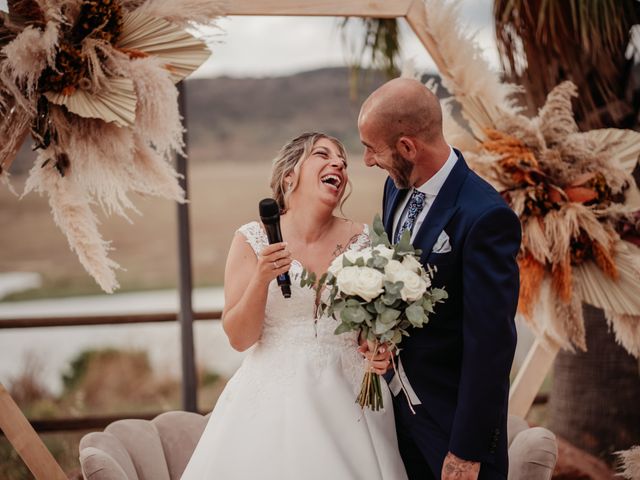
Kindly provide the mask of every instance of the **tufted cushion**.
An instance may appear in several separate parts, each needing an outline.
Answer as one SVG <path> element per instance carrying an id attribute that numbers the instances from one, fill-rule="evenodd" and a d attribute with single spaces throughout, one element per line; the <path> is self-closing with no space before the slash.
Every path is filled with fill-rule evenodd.
<path id="1" fill-rule="evenodd" d="M 179 480 L 187 464 L 208 421 L 208 417 L 188 412 L 176 411 L 163 413 L 151 421 L 132 419 L 116 421 L 108 426 L 104 432 L 94 432 L 83 437 L 80 443 L 80 461 L 84 478 L 88 480 Z"/>
<path id="2" fill-rule="evenodd" d="M 198 414 L 186 412 L 175 411 L 173 412 L 167 412 L 156 417 L 152 422 L 159 434 L 160 441 L 161 440 L 170 477 L 173 480 L 178 480 L 184 471 L 193 453 L 206 425 L 206 416 L 204 422 L 202 416 Z"/>
<path id="3" fill-rule="evenodd" d="M 100 449 L 93 447 L 86 447 L 80 453 L 80 462 L 84 479 L 91 480 L 97 479 L 104 480 L 137 480 L 137 476 L 133 470 L 133 476 L 128 475 L 117 461 L 111 455 Z"/>
<path id="4" fill-rule="evenodd" d="M 81 439 L 79 447 L 80 451 L 80 461 L 84 477 L 88 479 L 113 480 L 139 480 L 137 473 L 130 456 L 127 450 L 117 437 L 107 432 L 95 432 L 87 434 Z M 112 462 L 119 467 L 111 474 L 105 475 L 105 472 L 113 470 L 110 466 Z M 108 457 L 111 461 L 107 461 L 104 457 Z M 101 452 L 100 456 L 96 452 Z M 99 474 L 102 470 L 103 474 Z"/>
<path id="5" fill-rule="evenodd" d="M 558 452 L 556 439 L 553 433 L 544 428 L 538 427 L 532 427 L 519 432 L 514 438 L 509 448 L 509 469 L 508 480 L 547 480 L 551 479 L 557 459 Z"/>

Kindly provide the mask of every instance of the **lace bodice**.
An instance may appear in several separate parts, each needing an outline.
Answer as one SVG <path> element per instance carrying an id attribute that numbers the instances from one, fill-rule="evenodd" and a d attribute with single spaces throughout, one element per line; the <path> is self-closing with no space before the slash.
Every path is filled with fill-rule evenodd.
<path id="1" fill-rule="evenodd" d="M 293 259 L 289 273 L 291 280 L 291 295 L 289 299 L 284 298 L 275 279 L 270 283 L 262 335 L 251 354 L 252 357 L 265 357 L 261 361 L 275 360 L 276 357 L 290 353 L 297 352 L 315 364 L 314 369 L 321 371 L 323 363 L 335 360 L 336 357 L 341 357 L 349 375 L 358 387 L 361 380 L 364 362 L 357 350 L 357 332 L 335 335 L 334 331 L 338 324 L 332 317 L 322 316 L 316 318 L 316 295 L 314 289 L 301 287 L 300 282 L 303 266 L 300 262 Z M 268 239 L 262 225 L 256 221 L 242 226 L 239 230 L 257 255 L 268 245 Z M 361 250 L 371 243 L 366 225 L 364 230 L 347 248 L 351 250 Z M 280 364 L 275 367 L 280 373 L 287 374 L 283 370 L 294 367 Z M 282 355 L 272 355 L 276 351 Z"/>

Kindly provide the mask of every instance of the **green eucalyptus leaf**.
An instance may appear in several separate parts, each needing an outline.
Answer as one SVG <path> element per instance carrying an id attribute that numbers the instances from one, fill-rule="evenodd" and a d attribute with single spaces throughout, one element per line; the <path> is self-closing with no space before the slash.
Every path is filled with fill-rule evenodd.
<path id="1" fill-rule="evenodd" d="M 414 303 L 408 307 L 405 311 L 407 318 L 411 324 L 415 327 L 422 327 L 423 323 L 425 322 L 427 318 L 421 305 Z"/>
<path id="2" fill-rule="evenodd" d="M 387 308 L 384 312 L 379 315 L 379 319 L 384 323 L 391 323 L 391 324 L 400 316 L 402 312 L 391 308 Z"/>
<path id="3" fill-rule="evenodd" d="M 369 303 L 365 305 L 365 309 L 370 313 L 375 314 L 379 313 L 376 308 L 375 304 L 373 303 Z"/>
<path id="4" fill-rule="evenodd" d="M 353 326 L 347 323 L 342 322 L 342 324 L 341 322 L 335 330 L 333 334 L 337 335 L 349 332 L 355 329 L 354 328 Z"/>
<path id="5" fill-rule="evenodd" d="M 354 265 L 354 263 L 349 260 L 345 254 L 343 257 L 343 268 L 349 267 Z"/>
<path id="6" fill-rule="evenodd" d="M 387 265 L 389 261 L 387 258 L 380 255 L 375 255 L 374 253 L 374 256 L 370 259 L 371 267 L 374 268 L 384 271 L 385 266 Z"/>
<path id="7" fill-rule="evenodd" d="M 390 247 L 391 244 L 384 228 L 384 225 L 381 218 L 379 214 L 376 214 L 370 229 L 370 234 L 372 246 L 383 245 Z"/>
<path id="8" fill-rule="evenodd" d="M 390 330 L 393 326 L 392 324 L 388 324 L 379 321 L 374 324 L 374 333 L 378 335 L 381 335 Z"/>
<path id="9" fill-rule="evenodd" d="M 435 303 L 441 302 L 447 299 L 448 298 L 448 294 L 444 289 L 440 288 L 435 288 L 431 290 L 432 300 Z"/>
<path id="10" fill-rule="evenodd" d="M 399 297 L 402 289 L 404 287 L 404 283 L 402 282 L 396 282 L 384 281 L 385 296 L 386 295 L 394 295 Z"/>
<path id="11" fill-rule="evenodd" d="M 422 302 L 422 307 L 426 312 L 430 313 L 434 313 L 433 304 L 433 303 L 429 298 L 425 297 Z"/>
<path id="12" fill-rule="evenodd" d="M 414 249 L 411 243 L 411 234 L 410 230 L 405 230 L 402 235 L 400 241 L 394 248 L 395 252 L 399 255 L 403 256 L 409 254 L 413 254 L 415 250 Z"/>

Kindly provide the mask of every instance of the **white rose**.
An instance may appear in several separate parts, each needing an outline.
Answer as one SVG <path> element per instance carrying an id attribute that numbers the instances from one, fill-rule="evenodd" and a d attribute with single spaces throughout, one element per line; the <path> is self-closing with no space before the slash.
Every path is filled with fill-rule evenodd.
<path id="1" fill-rule="evenodd" d="M 403 300 L 410 302 L 416 301 L 423 296 L 428 286 L 426 281 L 419 275 L 415 273 L 398 261 L 392 259 L 385 268 L 385 275 L 387 280 L 391 282 L 403 282 L 403 287 L 400 293 Z"/>
<path id="2" fill-rule="evenodd" d="M 400 261 L 394 260 L 390 260 L 385 267 L 385 278 L 389 281 L 394 283 L 400 281 L 399 279 L 400 272 L 404 271 L 405 269 Z"/>
<path id="3" fill-rule="evenodd" d="M 401 295 L 402 299 L 408 302 L 414 302 L 423 296 L 428 285 L 422 277 L 410 271 L 406 271 L 402 276 L 402 281 L 404 285 L 401 291 Z"/>
<path id="4" fill-rule="evenodd" d="M 327 271 L 337 277 L 344 267 L 343 266 L 343 259 L 346 258 L 352 263 L 355 263 L 358 258 L 363 258 L 365 265 L 369 258 L 371 258 L 372 254 L 370 250 L 359 251 L 351 250 L 347 250 L 347 251 L 335 258 L 330 265 Z"/>
<path id="5" fill-rule="evenodd" d="M 369 302 L 375 298 L 383 292 L 383 281 L 384 277 L 382 273 L 372 268 L 351 266 L 344 268 L 338 273 L 336 282 L 338 287 L 341 292 L 347 295 L 357 295 Z"/>
<path id="6" fill-rule="evenodd" d="M 392 259 L 394 254 L 394 250 L 383 245 L 379 245 L 374 248 L 374 249 L 379 255 L 390 260 Z"/>
<path id="7" fill-rule="evenodd" d="M 402 265 L 409 270 L 413 271 L 414 273 L 421 274 L 422 272 L 422 266 L 420 262 L 412 255 L 407 255 L 403 258 Z"/>

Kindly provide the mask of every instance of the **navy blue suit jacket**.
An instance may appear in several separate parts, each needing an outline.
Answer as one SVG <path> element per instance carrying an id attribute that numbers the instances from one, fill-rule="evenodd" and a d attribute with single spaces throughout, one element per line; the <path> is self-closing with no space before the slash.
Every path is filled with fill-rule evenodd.
<path id="1" fill-rule="evenodd" d="M 469 169 L 461 153 L 456 150 L 458 160 L 431 207 L 413 242 L 415 247 L 422 250 L 422 263 L 437 267 L 433 285 L 445 288 L 450 296 L 444 303 L 436 306 L 428 324 L 422 329 L 412 329 L 409 337 L 404 338 L 399 355 L 410 383 L 422 403 L 416 407 L 416 416 L 410 413 L 406 399 L 402 393 L 394 399 L 398 434 L 412 439 L 424 456 L 435 476 L 439 479 L 444 457 L 449 451 L 461 458 L 482 463 L 481 478 L 499 478 L 507 473 L 507 415 L 509 378 L 516 342 L 514 319 L 519 293 L 519 272 L 516 259 L 521 239 L 521 226 L 518 218 L 495 189 Z M 383 221 L 390 239 L 392 235 L 394 213 L 409 190 L 398 190 L 391 179 L 387 179 L 384 192 Z M 433 253 L 432 248 L 443 229 L 449 237 L 451 251 L 447 253 Z M 482 474 L 482 469 L 496 472 L 497 476 Z"/>

